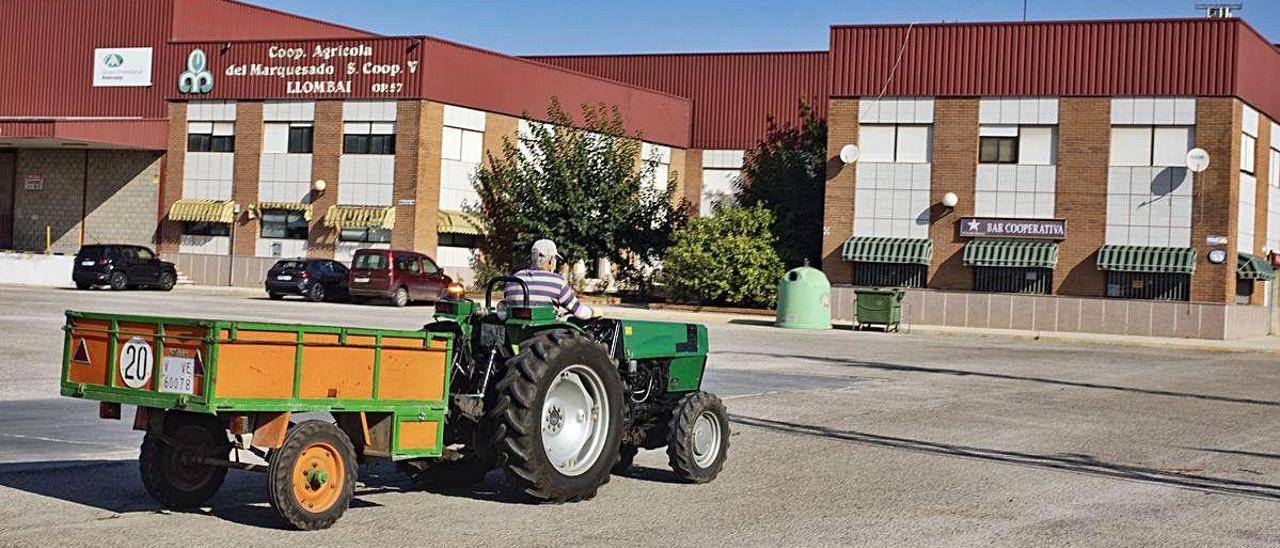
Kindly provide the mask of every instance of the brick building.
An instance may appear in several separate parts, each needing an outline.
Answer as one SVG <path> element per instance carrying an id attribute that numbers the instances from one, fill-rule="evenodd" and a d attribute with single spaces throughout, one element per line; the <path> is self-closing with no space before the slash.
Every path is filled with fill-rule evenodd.
<path id="1" fill-rule="evenodd" d="M 747 53 L 512 57 L 428 37 L 388 37 L 227 0 L 133 0 L 70 2 L 0 1 L 0 73 L 16 76 L 0 80 L 0 249 L 72 251 L 85 242 L 153 244 L 199 282 L 256 284 L 275 257 L 303 255 L 346 258 L 359 247 L 401 247 L 424 251 L 464 278 L 476 235 L 462 211 L 477 200 L 470 180 L 483 157 L 537 125 L 553 96 L 566 106 L 601 102 L 619 107 L 628 126 L 703 215 L 732 193 L 747 151 L 764 135 L 768 120 L 795 121 L 798 101 L 807 101 L 829 122 L 822 268 L 836 285 L 836 315 L 848 317 L 848 288 L 863 285 L 908 287 L 908 319 L 921 323 L 1223 337 L 1257 333 L 1273 298 L 1271 252 L 1280 248 L 1280 168 L 1280 90 L 1280 51 L 1238 19 L 832 26 L 828 51 Z M 26 40 L 32 28 L 49 28 L 50 41 Z"/>

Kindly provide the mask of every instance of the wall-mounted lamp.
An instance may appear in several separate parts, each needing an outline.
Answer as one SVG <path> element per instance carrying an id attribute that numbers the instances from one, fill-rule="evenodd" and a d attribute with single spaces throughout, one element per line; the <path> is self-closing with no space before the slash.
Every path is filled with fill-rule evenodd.
<path id="1" fill-rule="evenodd" d="M 848 144 L 840 148 L 839 157 L 842 162 L 847 165 L 855 162 L 860 156 L 861 151 L 855 144 Z"/>
<path id="2" fill-rule="evenodd" d="M 958 203 L 958 197 L 955 193 L 949 192 L 942 197 L 941 203 L 945 207 L 950 208 L 954 208 Z"/>
<path id="3" fill-rule="evenodd" d="M 226 41 L 223 45 L 221 49 L 221 53 L 225 53 L 231 49 L 232 45 L 231 41 Z"/>
<path id="4" fill-rule="evenodd" d="M 326 190 L 327 184 L 325 180 L 320 179 L 312 182 L 312 190 L 317 193 L 322 193 Z"/>

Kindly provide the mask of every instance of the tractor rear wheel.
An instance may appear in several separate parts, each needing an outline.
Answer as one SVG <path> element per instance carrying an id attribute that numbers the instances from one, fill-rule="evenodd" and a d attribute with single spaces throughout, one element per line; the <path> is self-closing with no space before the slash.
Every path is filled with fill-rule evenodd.
<path id="1" fill-rule="evenodd" d="M 282 518 L 295 528 L 303 530 L 327 529 L 344 514 L 353 496 L 357 474 L 355 449 L 347 435 L 335 425 L 326 421 L 310 420 L 289 428 L 281 447 L 271 452 L 268 473 L 268 488 L 270 504 Z"/>
<path id="2" fill-rule="evenodd" d="M 172 509 L 188 509 L 198 507 L 216 494 L 225 479 L 227 467 L 198 463 L 194 459 L 203 458 L 227 459 L 231 446 L 222 422 L 216 416 L 170 411 L 164 418 L 162 432 L 158 434 L 147 433 L 144 437 L 139 459 L 141 477 L 145 488 L 152 497 L 166 507 Z"/>
<path id="3" fill-rule="evenodd" d="M 500 459 L 509 480 L 534 499 L 558 503 L 590 499 L 610 477 L 610 470 L 618 461 L 622 427 L 623 391 L 617 367 L 603 346 L 574 331 L 555 330 L 539 334 L 521 344 L 520 352 L 508 362 L 505 375 L 496 386 L 500 395 L 492 411 L 502 418 L 498 428 Z"/>
<path id="4" fill-rule="evenodd" d="M 719 398 L 712 394 L 704 392 L 697 392 L 684 397 L 673 412 L 670 420 L 667 451 L 671 468 L 684 480 L 693 483 L 706 483 L 712 481 L 722 469 L 728 450 L 729 424 L 726 408 Z"/>

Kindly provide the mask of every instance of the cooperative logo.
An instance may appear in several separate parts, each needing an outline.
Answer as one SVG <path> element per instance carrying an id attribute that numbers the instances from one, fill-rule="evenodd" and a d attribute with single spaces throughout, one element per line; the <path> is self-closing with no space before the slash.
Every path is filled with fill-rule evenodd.
<path id="1" fill-rule="evenodd" d="M 213 90 L 213 76 L 207 66 L 207 56 L 200 48 L 191 51 L 188 57 L 186 70 L 180 74 L 178 81 L 178 88 L 181 93 L 207 94 Z"/>
<path id="2" fill-rule="evenodd" d="M 124 62 L 124 57 L 117 53 L 111 53 L 104 57 L 103 60 L 104 65 L 109 68 L 116 68 L 121 66 Z"/>

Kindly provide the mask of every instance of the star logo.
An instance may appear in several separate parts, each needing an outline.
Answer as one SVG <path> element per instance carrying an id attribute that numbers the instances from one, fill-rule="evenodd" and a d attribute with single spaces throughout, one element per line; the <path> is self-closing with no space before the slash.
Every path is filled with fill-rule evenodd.
<path id="1" fill-rule="evenodd" d="M 967 221 L 967 231 L 975 232 L 979 232 L 980 222 L 976 219 L 971 219 Z"/>

